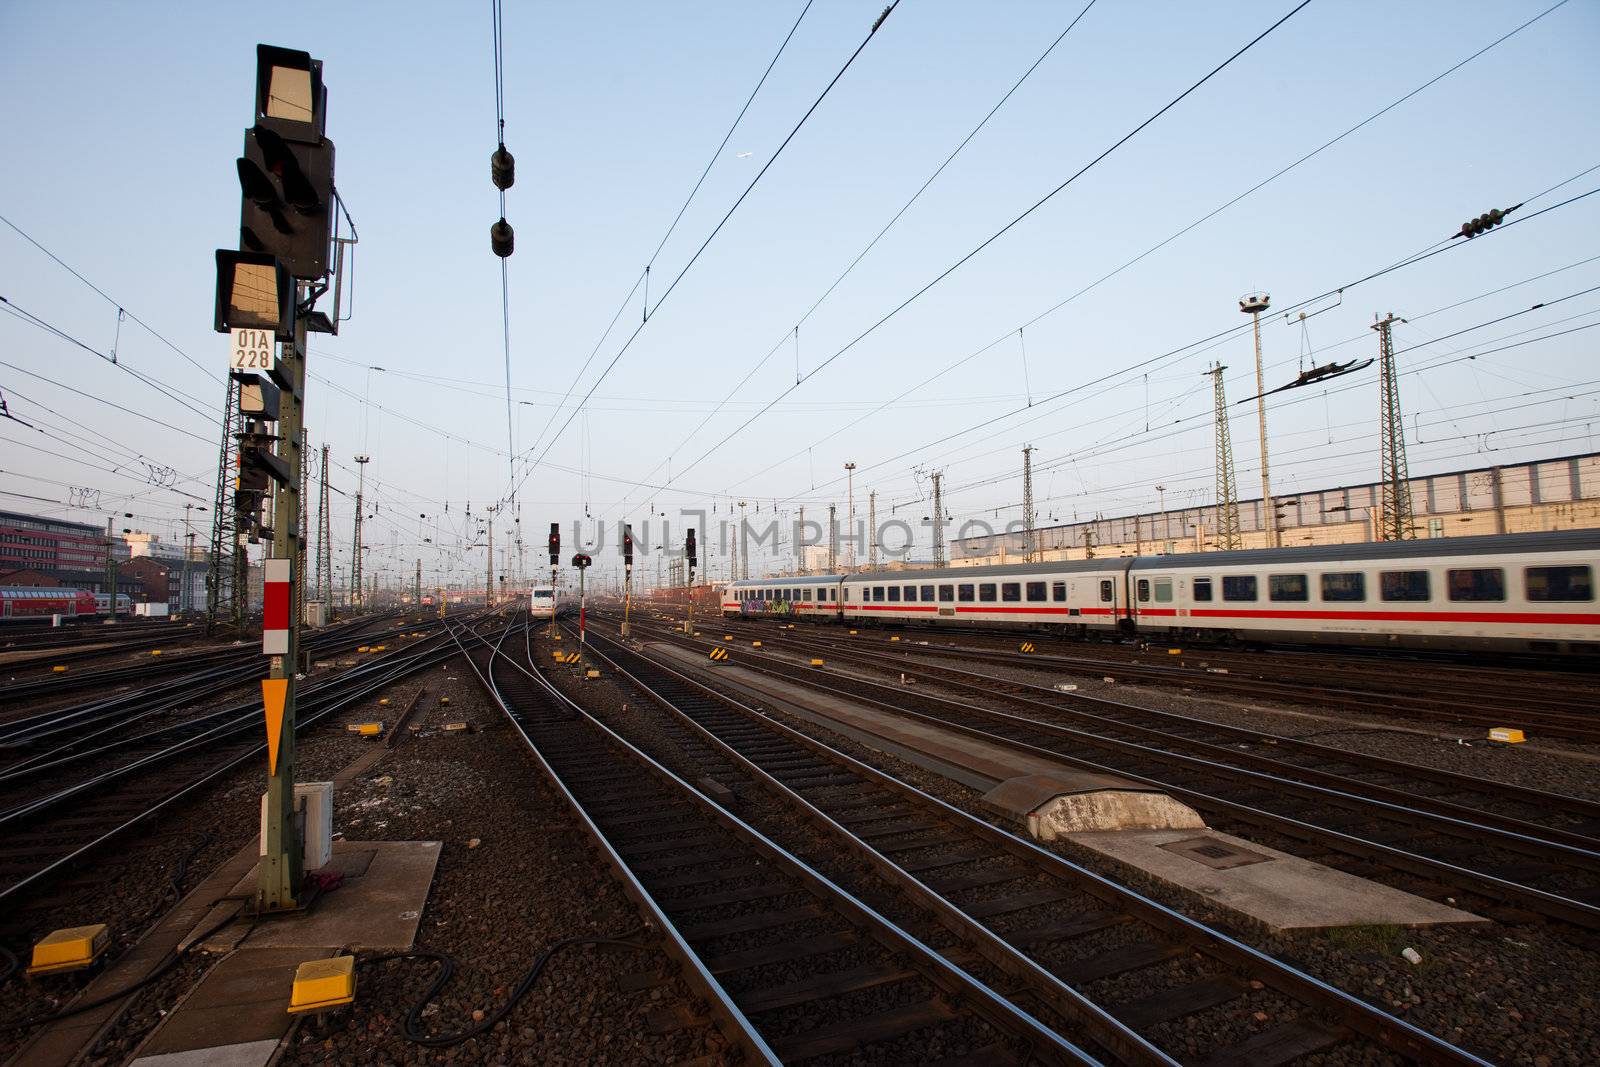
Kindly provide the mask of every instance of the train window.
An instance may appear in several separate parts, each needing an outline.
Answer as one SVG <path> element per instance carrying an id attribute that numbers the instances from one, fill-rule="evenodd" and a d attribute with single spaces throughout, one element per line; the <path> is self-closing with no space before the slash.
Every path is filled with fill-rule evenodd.
<path id="1" fill-rule="evenodd" d="M 1380 593 L 1382 601 L 1416 602 L 1427 601 L 1430 597 L 1428 571 L 1388 571 L 1380 572 Z"/>
<path id="2" fill-rule="evenodd" d="M 959 595 L 958 598 L 960 602 L 972 602 L 974 599 L 974 585 L 970 584 L 961 584 L 958 588 Z"/>
<path id="3" fill-rule="evenodd" d="M 1213 586 L 1211 577 L 1195 577 L 1193 581 L 1193 600 L 1200 602 L 1210 602 L 1213 598 Z"/>
<path id="4" fill-rule="evenodd" d="M 1141 603 L 1150 601 L 1151 589 L 1149 579 L 1139 579 L 1136 584 L 1137 598 Z"/>
<path id="5" fill-rule="evenodd" d="M 1307 601 L 1309 596 L 1307 576 L 1302 574 L 1269 574 L 1269 599 L 1273 601 L 1285 601 L 1300 602 Z"/>
<path id="6" fill-rule="evenodd" d="M 935 599 L 935 586 L 931 585 L 924 585 L 920 587 L 920 599 L 924 602 L 933 602 Z"/>
<path id="7" fill-rule="evenodd" d="M 903 588 L 903 597 L 906 602 L 917 602 L 917 587 L 908 585 Z"/>
<path id="8" fill-rule="evenodd" d="M 1157 579 L 1155 583 L 1154 598 L 1157 603 L 1169 603 L 1173 601 L 1172 579 Z"/>
<path id="9" fill-rule="evenodd" d="M 1056 602 L 1065 602 L 1067 599 L 1067 590 L 1065 581 L 1057 581 L 1052 583 L 1052 599 Z"/>
<path id="10" fill-rule="evenodd" d="M 1531 601 L 1592 601 L 1594 597 L 1591 566 L 1586 565 L 1528 567 L 1525 571 L 1525 590 L 1527 599 Z"/>
<path id="11" fill-rule="evenodd" d="M 872 587 L 872 599 L 876 602 L 882 602 L 884 599 L 884 587 Z"/>
<path id="12" fill-rule="evenodd" d="M 1026 588 L 1025 593 L 1027 601 L 1043 601 L 1047 600 L 1047 582 L 1032 582 L 1026 583 Z"/>
<path id="13" fill-rule="evenodd" d="M 1100 580 L 1099 587 L 1100 601 L 1110 603 L 1114 598 L 1114 588 L 1112 579 Z"/>
<path id="14" fill-rule="evenodd" d="M 837 599 L 837 589 L 830 587 L 826 590 L 827 594 L 827 600 L 834 603 Z"/>
<path id="15" fill-rule="evenodd" d="M 812 594 L 813 592 L 811 588 L 806 588 L 802 590 L 802 595 L 803 601 L 808 602 L 812 601 Z"/>
<path id="16" fill-rule="evenodd" d="M 1010 602 L 1016 602 L 1022 599 L 1021 583 L 1003 583 L 1001 586 L 1001 597 L 1003 601 Z"/>
<path id="17" fill-rule="evenodd" d="M 982 602 L 993 602 L 997 599 L 996 590 L 996 585 L 993 583 L 984 583 L 979 585 L 979 600 Z"/>
<path id="18" fill-rule="evenodd" d="M 1475 568 L 1471 569 L 1451 569 L 1446 573 L 1450 600 L 1455 601 L 1486 602 L 1499 602 L 1505 600 L 1505 588 L 1504 571 L 1499 568 Z"/>
<path id="19" fill-rule="evenodd" d="M 891 602 L 899 602 L 900 598 L 900 587 L 895 586 L 891 586 L 887 588 L 888 595 L 887 599 Z"/>
<path id="20" fill-rule="evenodd" d="M 1324 601 L 1333 602 L 1359 602 L 1365 600 L 1364 574 L 1357 572 L 1324 573 L 1321 577 L 1321 596 Z"/>
<path id="21" fill-rule="evenodd" d="M 945 584 L 938 586 L 938 598 L 940 602 L 952 602 L 955 598 L 955 589 L 954 585 Z"/>
<path id="22" fill-rule="evenodd" d="M 1222 596 L 1225 601 L 1254 601 L 1258 599 L 1258 587 L 1257 578 L 1252 575 L 1230 575 L 1222 577 Z"/>

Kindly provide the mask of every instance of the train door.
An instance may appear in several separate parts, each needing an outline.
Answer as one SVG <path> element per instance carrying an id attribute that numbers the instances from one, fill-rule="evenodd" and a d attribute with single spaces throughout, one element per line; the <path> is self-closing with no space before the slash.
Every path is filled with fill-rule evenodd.
<path id="1" fill-rule="evenodd" d="M 1147 625 L 1172 625 L 1176 618 L 1175 581 L 1174 576 L 1142 572 L 1129 572 L 1133 591 L 1129 614 L 1136 623 Z"/>

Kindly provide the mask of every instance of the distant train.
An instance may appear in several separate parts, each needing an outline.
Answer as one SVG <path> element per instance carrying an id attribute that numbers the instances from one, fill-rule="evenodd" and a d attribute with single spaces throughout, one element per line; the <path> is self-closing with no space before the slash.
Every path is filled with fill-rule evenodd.
<path id="1" fill-rule="evenodd" d="M 557 599 L 554 588 L 548 585 L 533 585 L 529 591 L 529 608 L 531 617 L 537 619 L 549 619 L 555 615 L 557 608 Z"/>
<path id="2" fill-rule="evenodd" d="M 724 615 L 777 615 L 853 623 L 890 622 L 1180 640 L 1582 653 L 1600 652 L 1600 613 L 1595 604 L 1595 570 L 1600 564 L 1600 530 L 1560 532 L 1064 561 L 1048 563 L 735 581 L 725 592 L 721 604 Z"/>
<path id="3" fill-rule="evenodd" d="M 0 587 L 0 621 L 39 621 L 58 614 L 64 618 L 91 617 L 100 614 L 98 594 L 71 588 Z"/>

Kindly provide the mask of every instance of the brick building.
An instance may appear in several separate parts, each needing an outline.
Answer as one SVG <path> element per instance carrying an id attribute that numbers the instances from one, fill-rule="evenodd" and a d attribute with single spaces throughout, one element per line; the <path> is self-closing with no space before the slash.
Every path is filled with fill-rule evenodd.
<path id="1" fill-rule="evenodd" d="M 0 511 L 0 571 L 25 568 L 43 572 L 88 570 L 104 566 L 106 550 L 106 532 L 93 525 L 10 512 Z"/>

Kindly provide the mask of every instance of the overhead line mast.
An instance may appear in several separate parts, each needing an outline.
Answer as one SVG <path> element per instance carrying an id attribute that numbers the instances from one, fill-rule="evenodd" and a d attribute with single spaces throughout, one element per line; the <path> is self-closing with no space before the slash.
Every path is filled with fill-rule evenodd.
<path id="1" fill-rule="evenodd" d="M 1212 378 L 1215 414 L 1216 483 L 1217 547 L 1223 550 L 1235 550 L 1240 548 L 1240 524 L 1228 412 L 1223 377 L 1226 367 L 1217 362 L 1207 374 Z"/>
<path id="2" fill-rule="evenodd" d="M 1371 326 L 1380 337 L 1380 384 L 1381 512 L 1379 526 L 1379 539 L 1389 541 L 1416 538 L 1413 502 L 1411 496 L 1396 364 L 1392 338 L 1392 324 L 1405 321 L 1391 313 Z"/>

